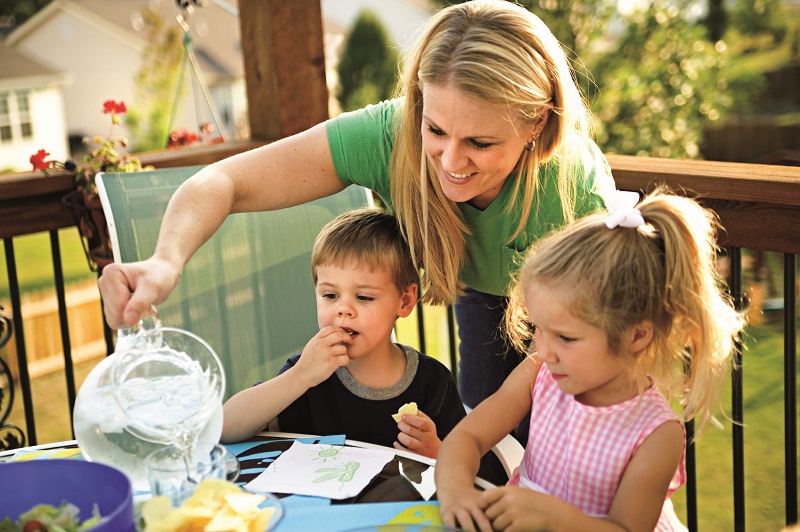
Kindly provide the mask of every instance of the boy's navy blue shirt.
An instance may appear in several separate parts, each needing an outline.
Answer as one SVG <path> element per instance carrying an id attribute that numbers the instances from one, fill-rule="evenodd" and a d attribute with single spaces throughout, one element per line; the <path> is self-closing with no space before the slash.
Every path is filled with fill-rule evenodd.
<path id="1" fill-rule="evenodd" d="M 450 371 L 440 362 L 409 347 L 398 344 L 406 353 L 407 365 L 405 374 L 396 385 L 386 388 L 369 388 L 355 381 L 344 367 L 339 368 L 325 381 L 310 389 L 278 415 L 277 420 L 269 425 L 270 430 L 320 435 L 345 434 L 347 438 L 369 443 L 392 447 L 400 431 L 392 417 L 404 403 L 416 402 L 419 409 L 434 421 L 439 438 L 443 439 L 466 414 L 465 410 Z M 283 373 L 295 365 L 299 358 L 299 354 L 291 357 L 279 372 Z"/>

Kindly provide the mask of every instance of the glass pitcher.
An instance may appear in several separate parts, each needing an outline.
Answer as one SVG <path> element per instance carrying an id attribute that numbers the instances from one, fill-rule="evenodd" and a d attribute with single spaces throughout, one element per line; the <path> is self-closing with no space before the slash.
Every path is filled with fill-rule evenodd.
<path id="1" fill-rule="evenodd" d="M 143 459 L 153 451 L 173 444 L 189 453 L 197 441 L 218 442 L 222 428 L 222 400 L 225 388 L 224 370 L 214 350 L 201 338 L 185 330 L 162 327 L 155 313 L 142 320 L 136 328 L 119 333 L 115 353 L 107 357 L 92 370 L 83 383 L 77 395 L 73 415 L 73 427 L 79 447 L 87 459 L 108 464 L 123 470 L 130 477 L 136 491 L 147 491 L 149 487 Z"/>

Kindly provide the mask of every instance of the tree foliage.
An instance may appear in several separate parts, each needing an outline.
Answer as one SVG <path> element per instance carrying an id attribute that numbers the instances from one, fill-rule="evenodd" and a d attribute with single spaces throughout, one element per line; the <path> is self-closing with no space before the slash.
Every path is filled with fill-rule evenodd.
<path id="1" fill-rule="evenodd" d="M 704 28 L 689 23 L 686 13 L 676 6 L 659 6 L 654 4 L 647 10 L 633 15 L 613 52 L 600 55 L 591 65 L 599 90 L 599 96 L 592 106 L 596 119 L 598 143 L 605 152 L 678 158 L 699 158 L 704 127 L 723 118 L 736 101 L 728 79 L 728 54 L 723 40 L 713 44 L 704 39 Z"/>
<path id="2" fill-rule="evenodd" d="M 564 0 L 524 0 L 519 2 L 542 18 L 561 42 L 575 69 L 577 81 L 588 101 L 595 118 L 596 138 L 602 150 L 608 153 L 678 158 L 696 158 L 701 156 L 700 149 L 704 128 L 722 121 L 731 109 L 748 109 L 764 79 L 758 74 L 731 78 L 730 59 L 725 40 L 708 38 L 708 18 L 697 24 L 681 3 L 658 0 L 648 3 L 646 8 L 627 14 L 620 13 L 611 0 L 586 0 L 579 2 Z M 775 0 L 736 0 L 740 3 L 762 2 L 764 8 L 763 20 Z"/>
<path id="3" fill-rule="evenodd" d="M 578 2 L 571 0 L 528 0 L 518 2 L 540 17 L 562 44 L 568 57 L 574 61 L 581 57 L 592 47 L 602 40 L 607 31 L 616 11 L 617 2 L 613 0 L 589 0 Z"/>
<path id="4" fill-rule="evenodd" d="M 376 16 L 368 10 L 363 10 L 359 15 L 346 40 L 343 53 L 337 69 L 340 83 L 339 101 L 344 111 L 360 108 L 369 103 L 376 103 L 391 96 L 395 84 L 398 59 L 398 53 L 390 43 L 384 28 Z"/>
<path id="5" fill-rule="evenodd" d="M 0 0 L 0 19 L 5 19 L 9 25 L 19 26 L 52 1 L 50 0 Z"/>
<path id="6" fill-rule="evenodd" d="M 147 10 L 142 13 L 146 30 L 146 39 L 148 43 L 142 53 L 141 69 L 136 76 L 136 106 L 129 110 L 127 124 L 131 129 L 135 151 L 144 151 L 164 148 L 167 144 L 172 109 L 179 105 L 175 95 L 179 93 L 176 87 L 179 82 L 180 69 L 184 56 L 183 34 L 173 25 L 169 27 L 155 10 Z"/>
<path id="7" fill-rule="evenodd" d="M 708 37 L 711 42 L 715 42 L 721 40 L 725 35 L 729 19 L 724 0 L 708 0 L 708 11 L 703 21 L 708 33 Z"/>
<path id="8" fill-rule="evenodd" d="M 770 35 L 775 43 L 782 43 L 788 33 L 788 28 L 781 0 L 736 0 L 732 13 L 732 25 L 743 35 L 753 35 L 766 34 Z"/>

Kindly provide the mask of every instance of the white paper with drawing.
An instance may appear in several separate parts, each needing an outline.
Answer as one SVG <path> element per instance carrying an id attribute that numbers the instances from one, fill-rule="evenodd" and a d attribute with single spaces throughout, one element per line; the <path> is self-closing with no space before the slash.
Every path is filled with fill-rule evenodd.
<path id="1" fill-rule="evenodd" d="M 281 454 L 268 468 L 245 486 L 249 490 L 276 493 L 286 493 L 324 497 L 337 500 L 356 496 L 383 468 L 394 456 L 394 452 L 380 450 L 320 444 L 305 444 L 295 441 L 289 449 Z"/>

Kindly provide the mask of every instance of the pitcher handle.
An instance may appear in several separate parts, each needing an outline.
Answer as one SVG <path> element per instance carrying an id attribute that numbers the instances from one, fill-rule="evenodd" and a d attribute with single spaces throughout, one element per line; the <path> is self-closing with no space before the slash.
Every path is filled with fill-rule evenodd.
<path id="1" fill-rule="evenodd" d="M 115 352 L 130 348 L 138 342 L 141 337 L 145 342 L 145 349 L 156 347 L 161 344 L 161 324 L 157 309 L 152 304 L 137 324 L 130 328 L 124 329 L 120 329 L 117 334 L 117 339 L 115 347 Z"/>

